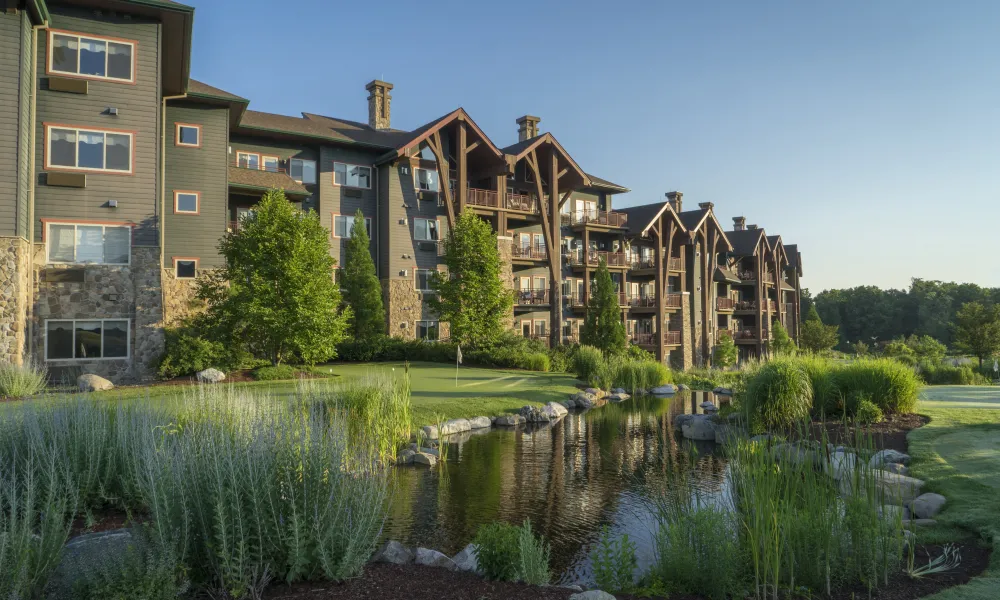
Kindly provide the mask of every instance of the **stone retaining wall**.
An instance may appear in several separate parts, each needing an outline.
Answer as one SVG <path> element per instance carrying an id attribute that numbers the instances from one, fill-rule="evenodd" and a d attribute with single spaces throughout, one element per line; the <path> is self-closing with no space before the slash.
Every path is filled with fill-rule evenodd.
<path id="1" fill-rule="evenodd" d="M 26 333 L 29 284 L 29 244 L 25 239 L 18 237 L 0 238 L 0 362 L 7 362 L 20 365 L 24 362 L 26 347 Z"/>

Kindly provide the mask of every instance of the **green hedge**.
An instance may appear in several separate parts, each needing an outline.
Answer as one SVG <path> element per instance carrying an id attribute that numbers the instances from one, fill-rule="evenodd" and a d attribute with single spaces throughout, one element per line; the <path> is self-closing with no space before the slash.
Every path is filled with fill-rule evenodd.
<path id="1" fill-rule="evenodd" d="M 559 347 L 550 351 L 543 343 L 510 334 L 504 336 L 496 346 L 489 348 L 462 348 L 464 364 L 501 368 L 512 368 L 536 371 L 564 371 L 574 352 L 573 347 Z M 352 340 L 337 347 L 338 359 L 345 362 L 382 362 L 414 361 L 455 363 L 458 345 L 450 341 L 428 342 L 417 340 L 407 340 L 386 336 L 380 336 L 374 339 L 363 341 Z"/>

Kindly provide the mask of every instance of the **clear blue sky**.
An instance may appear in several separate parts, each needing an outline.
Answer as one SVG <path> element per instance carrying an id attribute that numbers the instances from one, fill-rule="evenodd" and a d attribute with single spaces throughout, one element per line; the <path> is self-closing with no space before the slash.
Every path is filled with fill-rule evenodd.
<path id="1" fill-rule="evenodd" d="M 617 207 L 657 201 L 669 190 L 682 190 L 687 207 L 711 200 L 725 226 L 739 213 L 803 250 L 806 286 L 812 290 L 870 284 L 906 288 L 911 276 L 1000 286 L 997 234 L 1000 230 L 1000 1 L 707 2 L 392 2 L 191 0 L 196 7 L 193 77 L 251 99 L 251 109 L 294 115 L 307 111 L 362 121 L 367 119 L 365 83 L 376 77 L 393 83 L 392 126 L 412 129 L 462 105 L 500 147 L 516 141 L 515 117 L 528 113 L 540 116 L 542 131 L 551 131 L 587 171 L 629 187 L 633 192 L 616 198 Z"/>

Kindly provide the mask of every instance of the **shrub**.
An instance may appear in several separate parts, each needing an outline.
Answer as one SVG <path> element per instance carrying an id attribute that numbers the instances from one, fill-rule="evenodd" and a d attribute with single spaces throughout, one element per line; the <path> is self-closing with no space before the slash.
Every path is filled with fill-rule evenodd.
<path id="1" fill-rule="evenodd" d="M 550 371 L 554 372 L 563 373 L 572 371 L 573 359 L 579 345 L 559 345 L 550 349 L 548 353 L 550 360 Z"/>
<path id="2" fill-rule="evenodd" d="M 797 421 L 807 416 L 812 406 L 813 395 L 811 383 L 806 371 L 792 359 L 776 359 L 765 364 L 747 381 L 745 394 L 741 394 L 741 401 L 748 416 L 748 421 L 756 432 L 787 428 Z"/>
<path id="3" fill-rule="evenodd" d="M 290 365 L 284 364 L 279 365 L 273 365 L 261 367 L 253 370 L 251 374 L 254 379 L 260 381 L 267 381 L 290 380 L 296 378 L 298 371 Z"/>
<path id="4" fill-rule="evenodd" d="M 506 581 L 515 580 L 520 551 L 520 527 L 501 522 L 496 522 L 480 526 L 474 539 L 477 549 L 477 558 L 478 564 L 483 573 L 488 579 Z"/>
<path id="5" fill-rule="evenodd" d="M 518 537 L 519 557 L 519 565 L 516 575 L 516 579 L 532 585 L 548 585 L 551 577 L 549 569 L 550 547 L 543 537 L 535 537 L 532 531 L 530 521 L 526 519 L 520 529 Z"/>
<path id="6" fill-rule="evenodd" d="M 656 359 L 655 355 L 634 344 L 629 344 L 625 357 L 631 360 L 642 361 L 655 361 Z"/>
<path id="7" fill-rule="evenodd" d="M 618 538 L 613 538 L 609 527 L 604 527 L 600 537 L 590 554 L 591 564 L 596 584 L 599 589 L 609 592 L 626 594 L 633 592 L 635 587 L 634 574 L 637 567 L 636 545 L 630 541 L 627 533 Z"/>
<path id="8" fill-rule="evenodd" d="M 160 378 L 165 379 L 189 375 L 208 368 L 220 368 L 227 369 L 232 366 L 232 361 L 223 344 L 196 335 L 186 329 L 165 328 L 165 350 L 159 361 L 157 368 L 157 373 Z"/>
<path id="9" fill-rule="evenodd" d="M 917 371 L 925 382 L 932 385 L 986 385 L 990 384 L 990 379 L 979 372 L 969 365 L 952 365 L 936 363 L 929 361 L 920 361 Z"/>
<path id="10" fill-rule="evenodd" d="M 111 553 L 109 560 L 101 561 L 97 569 L 84 569 L 80 571 L 80 579 L 74 586 L 74 597 L 83 600 L 174 600 L 187 590 L 188 582 L 182 578 L 183 569 L 172 547 L 158 542 L 142 528 L 132 529 L 133 537 L 123 554 Z"/>
<path id="11" fill-rule="evenodd" d="M 859 424 L 869 425 L 881 422 L 884 418 L 883 411 L 868 398 L 861 398 L 858 402 L 854 413 L 855 419 Z"/>
<path id="12" fill-rule="evenodd" d="M 47 371 L 44 366 L 40 366 L 33 363 L 27 363 L 23 365 L 16 365 L 8 363 L 0 363 L 0 398 L 22 398 L 34 395 L 44 390 L 48 377 Z"/>
<path id="13" fill-rule="evenodd" d="M 608 367 L 613 370 L 611 387 L 620 387 L 633 392 L 640 389 L 647 389 L 665 384 L 672 381 L 672 372 L 664 365 L 655 360 L 643 361 L 623 359 L 611 360 Z"/>
<path id="14" fill-rule="evenodd" d="M 900 362 L 909 366 L 913 366 L 917 361 L 917 356 L 915 350 L 908 345 L 904 339 L 898 339 L 888 343 L 883 350 L 884 357 L 892 358 Z"/>
<path id="15" fill-rule="evenodd" d="M 908 413 L 914 410 L 921 384 L 913 369 L 894 359 L 880 359 L 862 359 L 840 366 L 836 373 L 836 384 L 840 393 L 847 399 L 853 393 L 860 393 L 871 399 L 885 413 Z"/>
<path id="16" fill-rule="evenodd" d="M 606 361 L 602 352 L 596 348 L 591 346 L 581 345 L 573 357 L 573 369 L 578 379 L 592 385 L 599 382 L 605 375 L 607 361 Z"/>
<path id="17" fill-rule="evenodd" d="M 530 371 L 547 372 L 550 370 L 550 358 L 546 353 L 536 352 L 524 355 L 521 366 L 523 368 Z"/>

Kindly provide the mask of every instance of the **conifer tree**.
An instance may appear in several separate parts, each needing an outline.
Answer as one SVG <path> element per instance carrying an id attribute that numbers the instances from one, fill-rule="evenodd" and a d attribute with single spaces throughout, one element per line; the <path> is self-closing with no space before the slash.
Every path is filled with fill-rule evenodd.
<path id="1" fill-rule="evenodd" d="M 381 287 L 370 250 L 370 240 L 362 211 L 359 209 L 355 215 L 350 237 L 345 246 L 344 264 L 341 271 L 341 287 L 343 291 L 345 305 L 349 307 L 353 314 L 353 319 L 349 326 L 349 331 L 358 340 L 364 341 L 385 333 L 385 315 Z"/>
<path id="2" fill-rule="evenodd" d="M 622 318 L 622 311 L 619 305 L 618 295 L 605 260 L 602 256 L 596 273 L 588 302 L 584 328 L 581 334 L 581 340 L 583 344 L 597 347 L 607 355 L 620 353 L 626 350 L 626 333 Z"/>

